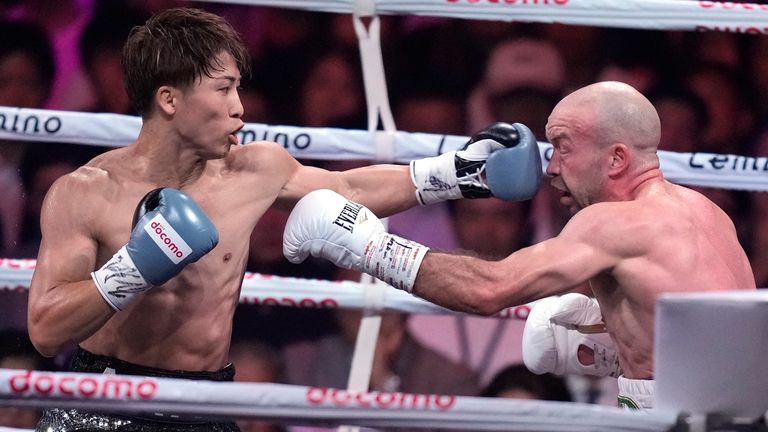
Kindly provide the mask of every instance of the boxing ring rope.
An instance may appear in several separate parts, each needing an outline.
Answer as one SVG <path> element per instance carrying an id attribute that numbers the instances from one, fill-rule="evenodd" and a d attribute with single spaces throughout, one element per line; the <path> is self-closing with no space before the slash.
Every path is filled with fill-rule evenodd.
<path id="1" fill-rule="evenodd" d="M 388 289 L 382 290 L 381 296 L 369 296 L 366 291 L 366 284 L 352 281 L 336 281 L 278 276 L 249 272 L 245 274 L 240 295 L 240 303 L 245 304 L 307 308 L 326 308 L 367 309 L 379 311 L 394 311 L 415 314 L 460 314 L 413 296 L 401 290 Z M 36 260 L 24 259 L 0 258 L 0 291 L 12 291 L 25 292 L 29 287 Z M 535 301 L 528 304 L 507 308 L 495 315 L 495 317 L 525 320 Z"/>
<path id="2" fill-rule="evenodd" d="M 573 25 L 662 30 L 724 31 L 742 33 L 763 34 L 768 33 L 766 22 L 768 15 L 768 5 L 704 0 L 689 1 L 667 0 L 367 0 L 217 0 L 217 2 L 299 9 L 323 12 L 352 13 L 360 8 L 362 2 L 373 13 L 384 15 L 417 15 L 450 18 L 547 23 L 557 23 Z"/>
<path id="3" fill-rule="evenodd" d="M 617 408 L 567 402 L 521 401 L 498 398 L 487 398 L 426 394 L 367 392 L 277 384 L 194 381 L 179 379 L 61 372 L 59 373 L 0 369 L 0 406 L 78 408 L 87 410 L 142 414 L 176 414 L 190 420 L 255 417 L 273 420 L 328 425 L 344 424 L 377 427 L 430 428 L 475 430 L 593 432 L 618 430 L 644 432 L 669 430 L 682 419 L 677 412 L 662 410 L 651 412 L 630 411 Z"/>
<path id="4" fill-rule="evenodd" d="M 469 138 L 463 136 L 405 132 L 349 130 L 330 128 L 315 128 L 291 126 L 278 126 L 248 122 L 237 134 L 241 143 L 257 140 L 271 140 L 280 144 L 297 159 L 340 160 L 370 160 L 380 162 L 407 163 L 414 159 L 432 156 L 459 149 Z M 0 139 L 61 143 L 83 144 L 114 147 L 124 146 L 136 139 L 141 125 L 140 117 L 105 113 L 89 113 L 0 106 Z M 668 180 L 683 185 L 752 191 L 768 191 L 768 157 L 705 153 L 680 153 L 659 150 L 661 169 Z M 384 158 L 376 145 L 380 135 L 390 136 L 392 148 L 387 153 L 392 157 Z M 551 151 L 551 144 L 539 142 L 544 169 Z"/>

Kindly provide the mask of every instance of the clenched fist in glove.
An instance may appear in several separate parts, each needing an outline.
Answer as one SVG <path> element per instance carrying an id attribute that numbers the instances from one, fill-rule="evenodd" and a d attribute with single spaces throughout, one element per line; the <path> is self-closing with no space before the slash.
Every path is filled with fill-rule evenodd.
<path id="1" fill-rule="evenodd" d="M 178 190 L 170 188 L 160 188 L 147 193 L 137 206 L 133 223 L 134 227 L 129 240 L 105 265 L 91 275 L 99 291 L 110 306 L 116 310 L 122 310 L 137 299 L 141 293 L 155 286 L 163 284 L 176 275 L 188 264 L 195 262 L 214 248 L 218 242 L 218 231 L 203 210 L 186 194 Z"/>
<path id="2" fill-rule="evenodd" d="M 537 374 L 550 373 L 561 376 L 570 374 L 618 377 L 621 373 L 617 349 L 608 334 L 604 331 L 601 312 L 596 300 L 577 293 L 571 293 L 558 297 L 550 297 L 539 300 L 532 309 L 525 323 L 522 347 L 524 363 L 528 369 Z M 578 357 L 578 350 L 581 345 L 594 351 L 594 364 L 583 364 Z"/>
<path id="3" fill-rule="evenodd" d="M 416 193 L 419 203 L 423 205 L 447 200 L 463 198 L 487 198 L 493 196 L 508 200 L 524 200 L 532 198 L 538 188 L 542 175 L 542 167 L 537 142 L 529 128 L 522 124 L 495 123 L 490 126 L 474 134 L 461 150 L 445 153 L 440 156 L 415 160 L 410 163 L 411 177 L 417 189 Z"/>
<path id="4" fill-rule="evenodd" d="M 382 223 L 369 209 L 330 190 L 317 190 L 308 194 L 299 201 L 291 212 L 285 228 L 283 240 L 283 253 L 288 260 L 296 264 L 301 263 L 310 255 L 324 258 L 341 267 L 367 273 L 399 289 L 411 292 L 421 262 L 428 248 L 420 244 L 387 233 Z"/>

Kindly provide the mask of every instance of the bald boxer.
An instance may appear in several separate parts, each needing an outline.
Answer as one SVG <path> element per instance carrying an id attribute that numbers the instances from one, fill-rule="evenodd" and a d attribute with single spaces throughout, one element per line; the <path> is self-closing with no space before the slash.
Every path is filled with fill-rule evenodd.
<path id="1" fill-rule="evenodd" d="M 494 195 L 485 181 L 486 160 L 494 150 L 533 149 L 532 134 L 521 134 L 522 126 L 494 125 L 474 136 L 463 150 L 412 162 L 411 166 L 378 165 L 344 172 L 331 172 L 301 165 L 277 142 L 260 142 L 238 147 L 237 132 L 244 126 L 238 88 L 242 74 L 248 72 L 248 54 L 235 30 L 219 16 L 194 9 L 172 9 L 160 12 L 133 30 L 123 49 L 123 74 L 128 95 L 143 121 L 137 140 L 126 147 L 106 152 L 55 183 L 44 200 L 41 220 L 42 240 L 29 295 L 28 326 L 32 341 L 43 355 L 52 356 L 77 343 L 72 366 L 73 371 L 161 376 L 213 380 L 232 380 L 234 369 L 227 361 L 233 317 L 246 265 L 250 233 L 271 205 L 288 208 L 310 191 L 324 187 L 365 205 L 385 216 L 416 205 L 466 197 L 485 197 Z M 38 428 L 50 431 L 87 430 L 192 430 L 221 431 L 236 430 L 234 423 L 213 423 L 182 417 L 129 418 L 73 411 L 48 410 Z M 528 182 L 528 190 L 535 191 L 536 182 Z"/>
<path id="2" fill-rule="evenodd" d="M 554 149 L 547 171 L 553 186 L 562 193 L 561 202 L 574 214 L 558 236 L 515 252 L 500 261 L 487 261 L 474 257 L 434 252 L 419 244 L 385 233 L 373 213 L 362 208 L 348 230 L 340 230 L 332 223 L 344 207 L 356 205 L 330 191 L 317 191 L 300 201 L 289 218 L 284 237 L 284 253 L 292 262 L 300 262 L 309 254 L 329 258 L 338 265 L 360 269 L 426 300 L 459 311 L 489 315 L 508 307 L 567 292 L 588 281 L 601 312 L 605 326 L 617 350 L 621 375 L 618 382 L 622 402 L 629 406 L 648 407 L 653 405 L 654 306 L 659 295 L 666 292 L 756 289 L 749 262 L 728 216 L 703 195 L 665 180 L 659 167 L 657 152 L 661 124 L 652 103 L 630 86 L 616 82 L 600 82 L 577 90 L 559 102 L 549 117 L 545 132 Z"/>

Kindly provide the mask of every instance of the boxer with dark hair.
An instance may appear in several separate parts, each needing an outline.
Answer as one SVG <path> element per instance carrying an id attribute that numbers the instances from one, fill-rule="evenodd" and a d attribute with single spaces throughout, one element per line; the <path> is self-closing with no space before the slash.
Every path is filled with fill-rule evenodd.
<path id="1" fill-rule="evenodd" d="M 279 144 L 265 141 L 239 146 L 237 133 L 244 125 L 238 88 L 243 74 L 248 72 L 248 55 L 238 33 L 221 17 L 196 9 L 163 10 L 132 30 L 123 50 L 122 67 L 127 93 L 143 122 L 138 136 L 133 144 L 101 154 L 76 171 L 57 180 L 46 196 L 41 215 L 42 240 L 29 294 L 28 325 L 31 339 L 41 353 L 51 357 L 73 344 L 79 345 L 71 365 L 74 371 L 144 375 L 213 380 L 231 380 L 235 369 L 227 362 L 233 315 L 238 302 L 248 254 L 250 233 L 270 205 L 289 209 L 303 196 L 316 189 L 331 189 L 386 216 L 418 204 L 417 195 L 424 203 L 456 198 L 491 196 L 483 182 L 486 158 L 496 150 L 518 145 L 523 138 L 514 129 L 472 140 L 465 150 L 445 156 L 417 161 L 418 173 L 406 166 L 376 165 L 343 172 L 332 172 L 300 164 Z M 233 422 L 213 422 L 181 416 L 142 418 L 49 409 L 40 423 L 41 430 L 59 431 L 78 430 L 191 430 L 222 431 L 237 430 Z"/>

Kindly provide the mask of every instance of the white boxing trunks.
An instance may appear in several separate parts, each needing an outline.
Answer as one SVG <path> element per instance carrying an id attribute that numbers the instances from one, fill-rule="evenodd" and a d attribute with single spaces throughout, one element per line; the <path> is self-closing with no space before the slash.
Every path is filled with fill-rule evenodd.
<path id="1" fill-rule="evenodd" d="M 624 408 L 644 410 L 654 408 L 655 402 L 655 380 L 634 379 L 630 379 L 620 376 L 618 379 L 618 387 L 619 391 L 618 398 L 618 406 Z"/>

